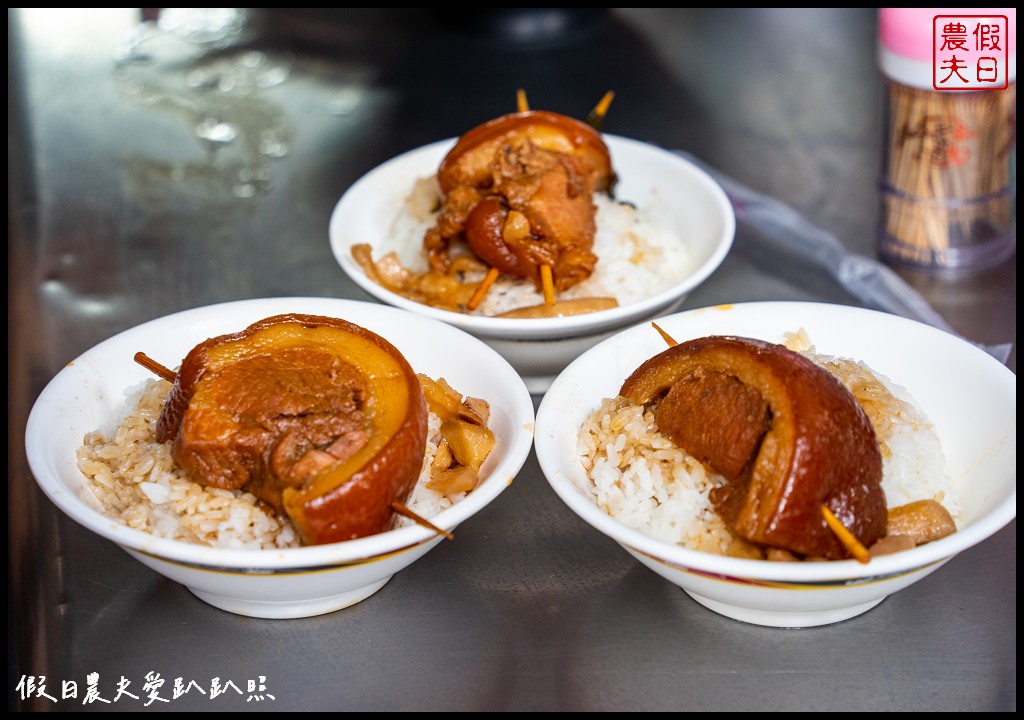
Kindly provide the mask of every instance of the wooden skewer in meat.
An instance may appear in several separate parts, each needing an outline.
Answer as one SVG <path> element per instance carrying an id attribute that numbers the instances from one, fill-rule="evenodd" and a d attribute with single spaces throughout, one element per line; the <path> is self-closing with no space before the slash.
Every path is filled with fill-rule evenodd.
<path id="1" fill-rule="evenodd" d="M 134 359 L 137 363 L 149 370 L 162 379 L 173 383 L 176 378 L 176 373 L 149 357 L 144 353 L 140 351 L 135 354 Z"/>
<path id="2" fill-rule="evenodd" d="M 398 502 L 393 502 L 392 507 L 397 513 L 406 517 L 421 525 L 430 529 L 449 540 L 453 540 L 454 536 L 451 532 L 437 526 L 410 509 L 402 503 Z"/>
<path id="3" fill-rule="evenodd" d="M 822 515 L 830 530 L 834 533 L 836 537 L 859 562 L 866 563 L 870 561 L 870 553 L 851 531 L 850 532 L 828 507 L 824 503 L 821 507 Z"/>
<path id="4" fill-rule="evenodd" d="M 524 89 L 521 88 L 517 90 L 517 112 L 526 112 L 530 109 L 527 97 Z"/>
<path id="5" fill-rule="evenodd" d="M 586 123 L 598 131 L 602 128 L 605 116 L 614 97 L 614 91 L 608 91 L 602 98 L 592 111 L 588 114 Z"/>
<path id="6" fill-rule="evenodd" d="M 670 348 L 678 344 L 678 342 L 662 328 L 656 323 L 652 321 L 651 326 L 659 333 L 662 338 Z"/>

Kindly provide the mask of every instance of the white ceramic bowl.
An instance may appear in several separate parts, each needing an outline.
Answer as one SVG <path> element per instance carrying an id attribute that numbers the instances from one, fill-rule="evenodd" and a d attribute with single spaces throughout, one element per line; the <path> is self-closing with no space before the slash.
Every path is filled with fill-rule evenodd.
<path id="1" fill-rule="evenodd" d="M 42 491 L 68 516 L 101 537 L 114 542 L 147 566 L 183 585 L 209 604 L 235 613 L 268 618 L 294 618 L 326 613 L 357 603 L 380 589 L 395 573 L 411 564 L 442 540 L 441 535 L 415 524 L 361 539 L 332 544 L 280 550 L 218 549 L 160 538 L 110 520 L 79 498 L 84 479 L 76 464 L 76 451 L 88 431 L 110 428 L 125 411 L 126 393 L 153 376 L 132 360 L 138 350 L 173 368 L 195 344 L 211 337 L 244 329 L 254 321 L 282 313 L 302 313 L 342 318 L 376 332 L 398 348 L 417 372 L 444 378 L 461 393 L 488 400 L 491 408 L 490 426 L 496 435 L 496 446 L 481 469 L 481 484 L 461 501 L 431 518 L 434 524 L 449 532 L 497 498 L 519 472 L 532 447 L 534 412 L 529 391 L 509 364 L 489 347 L 456 328 L 428 318 L 413 318 L 403 311 L 373 303 L 321 298 L 277 298 L 233 302 L 195 309 L 160 318 L 118 334 L 70 362 L 48 384 L 35 403 L 27 423 L 26 448 L 31 469 Z"/>
<path id="2" fill-rule="evenodd" d="M 615 194 L 618 200 L 627 201 L 648 212 L 652 221 L 673 228 L 680 238 L 684 238 L 693 260 L 691 270 L 680 277 L 670 288 L 638 302 L 595 313 L 554 319 L 511 319 L 462 314 L 417 303 L 388 290 L 369 279 L 352 257 L 351 246 L 362 243 L 380 247 L 416 180 L 433 175 L 455 140 L 442 141 L 405 153 L 377 167 L 354 184 L 341 198 L 331 217 L 329 232 L 332 251 L 344 271 L 365 291 L 382 302 L 458 326 L 497 349 L 520 373 L 533 393 L 541 393 L 569 362 L 599 341 L 636 322 L 677 310 L 687 295 L 715 271 L 729 252 L 735 235 L 735 216 L 724 190 L 702 170 L 680 156 L 643 142 L 604 134 L 618 178 Z"/>
<path id="3" fill-rule="evenodd" d="M 783 627 L 804 627 L 833 623 L 864 613 L 888 596 L 928 575 L 961 551 L 982 542 L 1016 517 L 1016 376 L 979 348 L 933 327 L 885 313 L 851 307 L 816 303 L 766 302 L 713 307 L 680 313 L 660 319 L 657 324 L 677 341 L 713 335 L 737 335 L 782 343 L 786 333 L 806 329 L 817 352 L 859 359 L 909 391 L 918 406 L 933 423 L 944 449 L 950 473 L 961 495 L 960 529 L 946 538 L 899 553 L 875 557 L 865 564 L 853 560 L 815 563 L 762 561 L 727 557 L 683 548 L 658 540 L 622 524 L 599 508 L 584 489 L 590 485 L 577 457 L 577 434 L 585 417 L 606 397 L 615 397 L 622 383 L 638 365 L 667 346 L 647 322 L 606 340 L 573 362 L 554 382 L 538 408 L 535 446 L 539 463 L 553 489 L 570 508 L 594 528 L 612 538 L 644 565 L 685 590 L 697 602 L 723 615 L 754 624 Z"/>

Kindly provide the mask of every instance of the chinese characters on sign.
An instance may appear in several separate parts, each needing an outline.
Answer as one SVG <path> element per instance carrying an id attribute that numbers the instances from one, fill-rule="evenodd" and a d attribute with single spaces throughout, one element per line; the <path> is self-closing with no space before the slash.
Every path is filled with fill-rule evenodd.
<path id="1" fill-rule="evenodd" d="M 1006 89 L 1008 85 L 1008 17 L 1003 15 L 988 16 L 980 15 L 936 15 L 933 19 L 933 87 L 937 90 L 989 90 Z"/>
<path id="2" fill-rule="evenodd" d="M 81 701 L 83 705 L 95 703 L 109 704 L 122 701 L 137 701 L 147 708 L 155 703 L 169 703 L 188 693 L 194 693 L 205 696 L 212 700 L 221 695 L 230 694 L 246 697 L 246 702 L 257 702 L 277 699 L 268 691 L 265 675 L 245 682 L 245 692 L 233 681 L 214 677 L 207 687 L 193 680 L 187 682 L 181 677 L 175 678 L 169 687 L 164 688 L 166 681 L 158 672 L 146 672 L 139 690 L 132 693 L 130 680 L 122 675 L 107 695 L 101 694 L 98 673 L 87 673 L 85 685 L 81 692 Z M 22 675 L 15 689 L 22 701 L 32 698 L 41 698 L 55 703 L 59 700 L 79 700 L 79 685 L 73 680 L 61 680 L 58 687 L 49 688 L 46 676 L 28 676 Z"/>

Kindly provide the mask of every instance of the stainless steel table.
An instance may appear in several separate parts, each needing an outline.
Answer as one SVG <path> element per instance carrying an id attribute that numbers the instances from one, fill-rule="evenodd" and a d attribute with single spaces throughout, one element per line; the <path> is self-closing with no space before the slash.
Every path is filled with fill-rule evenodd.
<path id="1" fill-rule="evenodd" d="M 370 300 L 341 271 L 328 250 L 327 222 L 337 198 L 364 172 L 400 152 L 449 136 L 512 109 L 518 87 L 537 106 L 582 117 L 608 89 L 616 92 L 605 130 L 692 153 L 724 173 L 795 208 L 855 252 L 872 257 L 881 144 L 882 88 L 875 60 L 875 15 L 872 9 L 610 9 L 444 13 L 407 9 L 292 10 L 186 13 L 165 9 L 161 26 L 141 26 L 137 10 L 9 9 L 9 657 L 9 710 L 380 710 L 737 710 L 1016 710 L 1016 523 L 853 621 L 813 629 L 784 631 L 744 624 L 712 614 L 573 516 L 548 487 L 533 456 L 500 500 L 461 527 L 457 543 L 444 543 L 362 604 L 326 616 L 290 621 L 252 620 L 216 610 L 63 517 L 36 488 L 24 458 L 24 427 L 30 407 L 45 384 L 68 360 L 120 330 L 171 312 L 221 301 L 302 294 Z M 716 274 L 686 300 L 686 308 L 754 299 L 860 302 L 809 262 L 774 251 L 752 228 L 740 225 L 734 249 Z M 1016 343 L 1016 260 L 968 278 L 945 278 L 899 271 L 960 334 L 981 343 Z M 84 702 L 88 677 L 95 672 L 106 697 L 121 676 L 135 695 L 108 705 Z M 143 687 L 150 672 L 162 677 L 165 702 L 148 702 Z M 172 699 L 172 682 L 179 677 L 203 687 Z M 44 678 L 51 700 L 26 690 L 26 678 Z M 211 698 L 212 679 L 239 688 Z M 77 697 L 61 698 L 68 682 L 77 683 Z"/>

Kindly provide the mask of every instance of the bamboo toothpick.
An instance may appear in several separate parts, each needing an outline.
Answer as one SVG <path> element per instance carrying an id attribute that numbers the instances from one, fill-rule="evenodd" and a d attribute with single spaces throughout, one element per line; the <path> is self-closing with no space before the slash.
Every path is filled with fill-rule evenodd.
<path id="1" fill-rule="evenodd" d="M 657 331 L 669 346 L 669 347 L 673 347 L 678 344 L 676 340 L 671 336 L 656 323 L 652 322 L 651 324 Z"/>
<path id="2" fill-rule="evenodd" d="M 134 359 L 136 362 L 166 381 L 174 383 L 176 377 L 176 373 L 157 362 L 140 351 L 135 354 Z"/>
<path id="3" fill-rule="evenodd" d="M 614 97 L 614 91 L 608 91 L 602 98 L 592 111 L 587 116 L 586 122 L 596 130 L 600 130 L 603 125 L 604 119 L 610 105 Z"/>
<path id="4" fill-rule="evenodd" d="M 500 273 L 498 269 L 492 266 L 488 271 L 485 277 L 476 288 L 466 307 L 471 311 L 476 309 L 480 304 L 488 291 L 498 277 Z"/>
<path id="5" fill-rule="evenodd" d="M 870 552 L 860 542 L 838 519 L 826 505 L 822 505 L 822 514 L 830 530 L 835 534 L 837 538 L 851 553 L 860 563 L 868 563 L 871 558 Z"/>
<path id="6" fill-rule="evenodd" d="M 519 112 L 527 112 L 529 109 L 529 105 L 526 94 L 524 89 L 517 89 L 517 108 Z"/>
<path id="7" fill-rule="evenodd" d="M 545 305 L 552 306 L 555 304 L 555 293 L 552 269 L 550 265 L 541 265 L 540 270 Z"/>
<path id="8" fill-rule="evenodd" d="M 421 516 L 411 510 L 403 504 L 396 501 L 392 504 L 392 508 L 400 514 L 411 519 L 417 523 L 441 535 L 450 540 L 454 539 L 454 535 L 450 532 L 438 527 Z"/>

